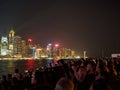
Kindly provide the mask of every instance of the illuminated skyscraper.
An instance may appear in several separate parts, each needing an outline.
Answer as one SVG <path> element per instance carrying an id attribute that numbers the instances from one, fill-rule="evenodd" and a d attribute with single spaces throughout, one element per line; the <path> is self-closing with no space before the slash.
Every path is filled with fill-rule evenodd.
<path id="1" fill-rule="evenodd" d="M 4 55 L 2 56 L 7 55 L 8 55 L 8 38 L 4 36 L 1 38 L 1 55 Z"/>
<path id="2" fill-rule="evenodd" d="M 15 36 L 14 38 L 14 42 L 13 47 L 14 45 L 13 49 L 14 51 L 14 55 L 20 56 L 21 58 L 22 54 L 22 41 L 20 36 Z"/>
<path id="3" fill-rule="evenodd" d="M 65 57 L 67 58 L 71 57 L 71 49 L 67 49 L 66 47 L 65 52 Z"/>
<path id="4" fill-rule="evenodd" d="M 30 37 L 28 40 L 28 45 L 29 49 L 32 49 L 33 47 L 33 41 Z"/>
<path id="5" fill-rule="evenodd" d="M 60 50 L 60 54 L 61 58 L 65 58 L 66 57 L 65 52 L 66 49 L 65 48 L 61 48 Z"/>
<path id="6" fill-rule="evenodd" d="M 0 56 L 1 54 L 1 41 L 0 43 Z"/>
<path id="7" fill-rule="evenodd" d="M 52 44 L 48 44 L 47 47 L 47 49 L 46 49 L 48 57 L 53 57 L 53 49 L 52 51 L 53 47 Z"/>
<path id="8" fill-rule="evenodd" d="M 34 53 L 35 49 L 33 45 L 33 40 L 30 38 L 29 37 L 27 44 L 27 56 L 30 57 L 34 57 Z"/>
<path id="9" fill-rule="evenodd" d="M 13 29 L 11 29 L 9 33 L 9 51 L 12 56 L 13 54 L 13 49 L 14 45 L 13 47 L 14 41 L 14 37 L 15 33 Z"/>
<path id="10" fill-rule="evenodd" d="M 27 52 L 26 54 L 27 50 L 27 46 L 25 40 L 22 40 L 21 44 L 22 50 L 22 57 L 23 57 L 27 56 Z"/>
<path id="11" fill-rule="evenodd" d="M 9 33 L 9 44 L 13 44 L 14 40 L 14 37 L 15 33 L 13 29 L 11 29 Z"/>
<path id="12" fill-rule="evenodd" d="M 55 44 L 53 50 L 53 56 L 55 57 L 59 57 L 60 55 L 60 49 L 59 51 L 60 47 L 59 44 Z"/>
<path id="13" fill-rule="evenodd" d="M 71 57 L 75 57 L 75 51 L 73 50 L 71 50 Z"/>

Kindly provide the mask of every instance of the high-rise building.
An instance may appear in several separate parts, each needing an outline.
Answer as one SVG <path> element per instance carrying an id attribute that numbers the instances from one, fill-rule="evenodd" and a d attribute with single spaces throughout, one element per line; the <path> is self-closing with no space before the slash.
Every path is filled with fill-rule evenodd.
<path id="1" fill-rule="evenodd" d="M 0 43 L 0 56 L 1 54 L 1 41 Z"/>
<path id="2" fill-rule="evenodd" d="M 8 55 L 8 38 L 6 36 L 2 36 L 1 41 L 1 55 L 4 55 L 2 56 L 7 55 Z"/>
<path id="3" fill-rule="evenodd" d="M 14 55 L 19 56 L 17 57 L 22 57 L 22 41 L 20 36 L 15 36 L 14 38 L 14 42 L 13 47 L 14 45 L 13 50 Z"/>
<path id="4" fill-rule="evenodd" d="M 66 47 L 65 52 L 65 54 L 66 58 L 72 57 L 71 56 L 71 49 L 67 49 Z"/>
<path id="5" fill-rule="evenodd" d="M 74 58 L 75 56 L 75 51 L 73 50 L 71 50 L 71 57 Z"/>
<path id="6" fill-rule="evenodd" d="M 60 48 L 59 44 L 55 44 L 53 48 L 53 57 L 55 57 L 55 58 L 60 56 Z"/>
<path id="7" fill-rule="evenodd" d="M 21 43 L 22 51 L 21 55 L 22 53 L 22 57 L 26 57 L 27 55 L 26 51 L 27 53 L 27 46 L 25 40 L 22 40 Z"/>
<path id="8" fill-rule="evenodd" d="M 15 33 L 13 29 L 11 29 L 9 33 L 9 44 L 13 44 L 14 40 L 14 37 Z"/>
<path id="9" fill-rule="evenodd" d="M 14 37 L 15 33 L 13 29 L 11 29 L 9 33 L 9 37 L 8 35 L 9 41 L 8 40 L 9 44 L 8 48 L 9 46 L 9 54 L 13 56 L 13 49 L 14 45 L 13 47 L 14 41 Z"/>
<path id="10" fill-rule="evenodd" d="M 65 52 L 66 48 L 61 48 L 60 51 L 61 56 L 60 54 L 61 58 L 65 58 L 66 56 L 66 50 Z"/>
<path id="11" fill-rule="evenodd" d="M 48 57 L 53 57 L 53 48 L 52 44 L 48 44 L 46 50 Z"/>

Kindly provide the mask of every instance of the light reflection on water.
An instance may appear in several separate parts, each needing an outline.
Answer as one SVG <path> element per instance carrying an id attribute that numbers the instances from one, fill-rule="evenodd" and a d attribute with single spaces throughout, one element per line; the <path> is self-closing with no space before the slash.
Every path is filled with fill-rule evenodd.
<path id="1" fill-rule="evenodd" d="M 35 66 L 35 61 L 33 60 L 27 60 L 26 62 L 26 66 L 25 64 L 26 68 L 24 69 L 33 70 L 36 65 Z"/>
<path id="2" fill-rule="evenodd" d="M 44 60 L 0 60 L 0 77 L 2 75 L 6 75 L 10 73 L 11 75 L 13 73 L 15 68 L 18 68 L 20 72 L 21 73 L 22 73 L 26 70 L 36 70 L 34 69 L 38 68 L 42 66 L 45 66 L 46 64 L 51 62 L 52 61 Z"/>

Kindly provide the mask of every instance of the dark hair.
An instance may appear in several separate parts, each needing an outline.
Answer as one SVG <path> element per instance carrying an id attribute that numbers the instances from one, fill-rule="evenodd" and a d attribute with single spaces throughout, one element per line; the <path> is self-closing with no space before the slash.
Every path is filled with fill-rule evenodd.
<path id="1" fill-rule="evenodd" d="M 16 67 L 15 72 L 15 73 L 19 73 L 19 71 Z"/>
<path id="2" fill-rule="evenodd" d="M 106 83 L 103 79 L 97 79 L 99 80 L 95 80 L 93 84 L 93 90 L 108 90 L 108 87 Z"/>
<path id="3" fill-rule="evenodd" d="M 48 86 L 42 85 L 44 86 L 38 85 L 36 86 L 35 86 L 29 89 L 30 90 L 54 90 L 54 89 Z"/>
<path id="4" fill-rule="evenodd" d="M 56 84 L 55 90 L 61 90 L 58 88 L 62 88 L 64 90 L 73 90 L 74 88 L 74 84 L 70 79 L 63 77 L 61 77 Z"/>

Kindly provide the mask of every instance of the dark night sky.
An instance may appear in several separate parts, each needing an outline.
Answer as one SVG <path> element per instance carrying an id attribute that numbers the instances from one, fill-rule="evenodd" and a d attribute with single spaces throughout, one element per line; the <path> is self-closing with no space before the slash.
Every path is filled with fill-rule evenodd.
<path id="1" fill-rule="evenodd" d="M 83 54 L 83 51 L 86 50 L 89 57 L 98 57 L 102 55 L 102 51 L 104 56 L 110 56 L 112 52 L 113 53 L 120 53 L 120 40 L 119 42 L 120 36 L 120 20 L 119 15 L 120 17 L 119 8 L 119 3 L 115 2 L 111 0 L 77 0 L 79 1 L 73 0 L 74 1 L 69 0 L 69 2 L 68 2 L 64 0 L 0 0 L 0 36 L 4 35 L 8 33 L 11 27 L 13 27 L 16 33 L 16 35 L 18 35 L 22 36 L 22 38 L 27 40 L 28 37 L 33 38 L 34 42 L 38 43 L 42 46 L 44 46 L 51 42 L 54 43 L 59 43 L 61 46 L 73 49 L 79 53 L 79 54 Z"/>

